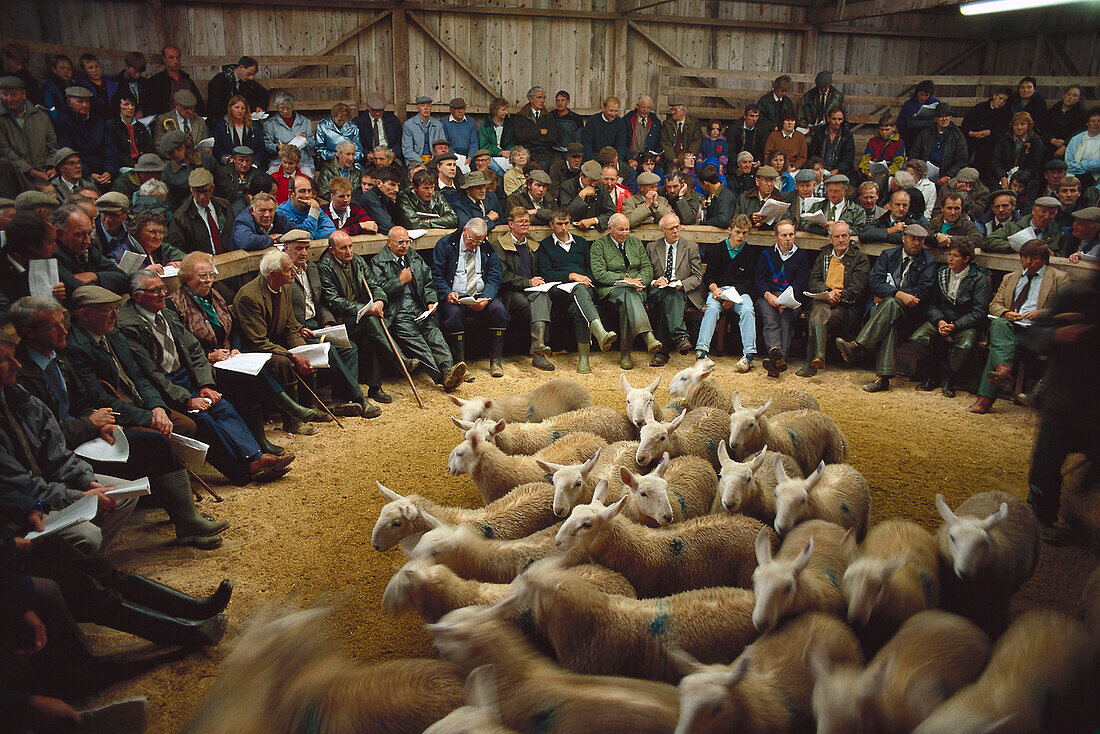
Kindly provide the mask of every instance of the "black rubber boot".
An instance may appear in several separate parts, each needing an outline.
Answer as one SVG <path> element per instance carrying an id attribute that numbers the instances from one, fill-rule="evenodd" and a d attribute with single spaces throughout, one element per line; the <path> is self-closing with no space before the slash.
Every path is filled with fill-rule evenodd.
<path id="1" fill-rule="evenodd" d="M 94 619 L 95 623 L 135 635 L 163 646 L 177 646 L 192 649 L 216 645 L 225 633 L 227 615 L 219 614 L 204 620 L 182 619 L 126 601 L 121 601 L 114 604 Z"/>
<path id="2" fill-rule="evenodd" d="M 128 602 L 176 617 L 189 620 L 205 620 L 221 613 L 228 606 L 235 584 L 230 580 L 223 580 L 216 591 L 208 597 L 202 598 L 194 597 L 145 577 L 134 574 L 121 574 L 123 579 L 118 591 Z"/>

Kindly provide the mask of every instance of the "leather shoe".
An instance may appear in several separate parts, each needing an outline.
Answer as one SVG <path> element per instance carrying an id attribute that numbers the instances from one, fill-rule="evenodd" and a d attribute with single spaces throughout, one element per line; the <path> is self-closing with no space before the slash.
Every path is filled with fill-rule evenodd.
<path id="1" fill-rule="evenodd" d="M 381 386 L 368 388 L 368 398 L 369 398 L 383 404 L 387 404 L 392 403 L 393 398 L 384 392 Z"/>
<path id="2" fill-rule="evenodd" d="M 269 481 L 282 476 L 287 473 L 290 464 L 295 460 L 294 453 L 288 452 L 278 457 L 268 454 L 261 454 L 260 458 L 250 463 L 248 470 L 253 480 L 258 482 Z"/>
<path id="3" fill-rule="evenodd" d="M 676 348 L 680 355 L 685 355 L 690 353 L 692 349 L 691 341 L 685 338 L 680 340 L 677 344 Z"/>
<path id="4" fill-rule="evenodd" d="M 978 396 L 973 404 L 968 409 L 969 412 L 977 414 L 985 414 L 989 413 L 993 402 L 990 398 L 982 396 Z"/>
<path id="5" fill-rule="evenodd" d="M 654 354 L 649 363 L 649 366 L 654 367 L 663 367 L 668 363 L 669 359 L 668 355 L 659 352 Z"/>
<path id="6" fill-rule="evenodd" d="M 916 390 L 924 392 L 929 392 L 935 390 L 939 385 L 939 381 L 932 377 L 928 377 L 916 387 Z"/>
<path id="7" fill-rule="evenodd" d="M 1000 364 L 987 373 L 987 378 L 992 385 L 1000 390 L 1012 390 L 1014 386 L 1014 381 L 1011 366 L 1007 364 Z"/>
<path id="8" fill-rule="evenodd" d="M 840 352 L 846 363 L 850 363 L 857 359 L 863 349 L 858 342 L 850 342 L 838 337 L 835 340 L 835 345 Z"/>
<path id="9" fill-rule="evenodd" d="M 875 393 L 889 390 L 889 377 L 878 376 L 871 382 L 867 383 L 862 386 L 863 390 L 869 393 Z"/>

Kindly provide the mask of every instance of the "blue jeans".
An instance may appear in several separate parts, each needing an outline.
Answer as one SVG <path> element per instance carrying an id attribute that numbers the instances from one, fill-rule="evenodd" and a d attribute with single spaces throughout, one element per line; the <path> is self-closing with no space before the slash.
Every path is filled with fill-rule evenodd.
<path id="1" fill-rule="evenodd" d="M 741 294 L 741 302 L 734 304 L 731 308 L 738 316 L 738 321 L 742 344 L 742 354 L 750 358 L 756 355 L 756 330 L 754 305 L 750 296 L 745 294 Z M 713 294 L 708 294 L 705 305 L 705 309 L 700 325 L 699 335 L 696 346 L 697 351 L 709 352 L 711 340 L 719 318 L 723 310 L 721 302 L 715 299 Z"/>

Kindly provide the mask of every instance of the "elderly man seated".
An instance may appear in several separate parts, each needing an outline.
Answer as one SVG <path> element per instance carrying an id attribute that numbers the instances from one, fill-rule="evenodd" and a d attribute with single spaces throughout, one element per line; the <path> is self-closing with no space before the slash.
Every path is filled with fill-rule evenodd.
<path id="1" fill-rule="evenodd" d="M 97 248 L 91 247 L 91 238 L 94 227 L 91 219 L 80 207 L 73 205 L 63 205 L 50 214 L 50 223 L 56 230 L 58 247 L 53 257 L 57 261 L 60 280 L 70 295 L 81 285 L 95 284 L 119 294 L 126 293 L 126 274 L 120 270 L 114 260 L 106 256 Z"/>
<path id="2" fill-rule="evenodd" d="M 260 192 L 252 196 L 248 207 L 237 215 L 233 223 L 230 250 L 237 249 L 255 251 L 265 250 L 273 246 L 280 236 L 293 229 L 284 213 L 278 211 L 275 197 L 268 193 Z"/>
<path id="3" fill-rule="evenodd" d="M 217 390 L 211 366 L 199 341 L 184 328 L 175 309 L 166 307 L 166 288 L 157 273 L 141 269 L 130 276 L 130 300 L 119 309 L 119 328 L 128 339 L 135 361 L 168 406 L 191 415 L 197 427 L 197 438 L 211 446 L 206 459 L 227 478 L 237 484 L 274 479 L 284 475 L 294 458 L 292 453 L 277 457 L 263 452 L 236 410 Z"/>
<path id="4" fill-rule="evenodd" d="M 814 234 L 826 235 L 831 224 L 837 221 L 843 221 L 847 223 L 852 234 L 859 236 L 866 224 L 866 214 L 862 207 L 846 199 L 849 183 L 848 177 L 843 174 L 836 174 L 825 178 L 826 198 L 813 206 L 810 212 L 822 212 L 826 219 L 825 225 L 813 224 L 804 225 L 804 230 Z"/>
<path id="5" fill-rule="evenodd" d="M 508 232 L 490 237 L 490 243 L 502 266 L 502 280 L 501 297 L 512 320 L 530 322 L 532 365 L 540 370 L 553 371 L 555 366 L 546 358 L 553 350 L 547 345 L 546 335 L 551 313 L 551 301 L 548 291 L 529 292 L 525 289 L 546 285 L 540 274 L 537 253 L 540 246 L 538 241 L 528 236 L 531 220 L 527 210 L 521 207 L 514 207 L 509 214 Z"/>
<path id="6" fill-rule="evenodd" d="M 430 267 L 411 246 L 412 239 L 405 228 L 396 225 L 388 232 L 387 247 L 370 261 L 370 280 L 385 292 L 388 309 L 385 319 L 392 336 L 401 348 L 419 362 L 435 383 L 442 386 L 445 392 L 451 392 L 465 379 L 466 365 L 461 361 L 454 363 L 450 349 L 439 328 L 437 312 L 438 300 Z"/>
<path id="7" fill-rule="evenodd" d="M 896 350 L 902 334 L 907 330 L 910 334 L 926 318 L 927 302 L 935 286 L 937 263 L 935 256 L 923 247 L 929 232 L 923 227 L 914 223 L 903 232 L 903 246 L 882 252 L 872 267 L 869 279 L 869 287 L 875 303 L 871 315 L 853 342 L 837 336 L 836 344 L 846 362 L 852 362 L 863 353 L 877 350 L 875 369 L 876 379 L 864 385 L 863 389 L 868 392 L 888 391 L 890 378 L 894 375 L 896 366 Z"/>
<path id="8" fill-rule="evenodd" d="M 620 366 L 624 369 L 632 369 L 631 345 L 635 336 L 642 336 L 649 354 L 655 354 L 663 349 L 663 344 L 654 335 L 649 316 L 645 307 L 645 291 L 654 278 L 653 266 L 645 247 L 637 237 L 631 235 L 629 221 L 626 216 L 618 213 L 609 218 L 609 233 L 592 243 L 590 250 L 592 277 L 599 299 L 610 304 L 618 311 L 620 319 Z"/>
<path id="9" fill-rule="evenodd" d="M 437 187 L 435 175 L 426 170 L 418 170 L 412 175 L 410 189 L 398 195 L 398 206 L 403 227 L 410 229 L 450 229 L 457 226 L 459 219 L 454 210 Z"/>
<path id="10" fill-rule="evenodd" d="M 704 310 L 702 264 L 698 245 L 681 235 L 680 219 L 670 212 L 660 219 L 659 224 L 663 237 L 647 244 L 646 248 L 655 277 L 649 284 L 647 303 L 656 320 L 657 336 L 663 346 L 653 356 L 649 366 L 661 367 L 668 362 L 671 345 L 681 354 L 689 353 L 692 347 L 684 319 L 686 307 L 689 303 L 700 312 Z"/>
<path id="11" fill-rule="evenodd" d="M 532 224 L 545 226 L 549 223 L 552 212 L 558 207 L 556 199 L 547 193 L 551 183 L 551 177 L 543 170 L 533 170 L 528 177 L 526 186 L 508 196 L 504 208 L 509 212 L 516 207 L 520 207 L 526 210 L 530 216 Z"/>
<path id="12" fill-rule="evenodd" d="M 1030 215 L 1021 218 L 994 231 L 987 235 L 981 246 L 984 251 L 1009 253 L 1020 251 L 1021 246 L 1031 239 L 1041 240 L 1050 250 L 1052 254 L 1059 256 L 1067 256 L 1066 246 L 1062 230 L 1056 225 L 1055 218 L 1062 204 L 1056 198 L 1044 196 L 1036 199 Z M 1026 231 L 1024 235 L 1019 234 Z"/>
<path id="13" fill-rule="evenodd" d="M 321 208 L 315 197 L 312 180 L 305 176 L 295 176 L 293 180 L 293 187 L 288 200 L 279 205 L 277 212 L 282 213 L 292 228 L 305 230 L 309 233 L 311 239 L 322 239 L 331 235 L 336 228 L 332 220 Z"/>

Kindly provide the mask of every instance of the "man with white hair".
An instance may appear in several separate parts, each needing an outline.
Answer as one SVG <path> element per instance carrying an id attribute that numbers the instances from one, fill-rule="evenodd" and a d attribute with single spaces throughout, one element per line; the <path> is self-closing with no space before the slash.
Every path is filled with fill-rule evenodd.
<path id="1" fill-rule="evenodd" d="M 662 366 L 668 362 L 670 345 L 674 344 L 679 353 L 686 354 L 693 348 L 683 319 L 688 302 L 700 312 L 704 310 L 703 272 L 698 244 L 681 236 L 681 222 L 675 214 L 670 213 L 660 218 L 659 226 L 663 236 L 645 246 L 656 278 L 651 281 L 647 302 L 657 321 L 657 335 L 664 347 L 653 356 L 650 366 Z"/>
<path id="2" fill-rule="evenodd" d="M 653 265 L 645 247 L 637 237 L 631 235 L 629 218 L 617 212 L 609 218 L 609 232 L 592 243 L 590 250 L 592 278 L 599 299 L 611 304 L 620 314 L 620 365 L 622 369 L 632 369 L 631 346 L 634 336 L 642 336 L 649 354 L 656 354 L 664 346 L 654 335 L 644 298 L 647 287 L 654 281 Z"/>
<path id="3" fill-rule="evenodd" d="M 558 143 L 558 126 L 554 115 L 546 110 L 546 93 L 543 87 L 537 85 L 530 88 L 526 95 L 528 102 L 513 118 L 514 122 L 516 142 L 528 149 L 532 160 L 540 162 L 548 169 L 554 146 Z"/>

